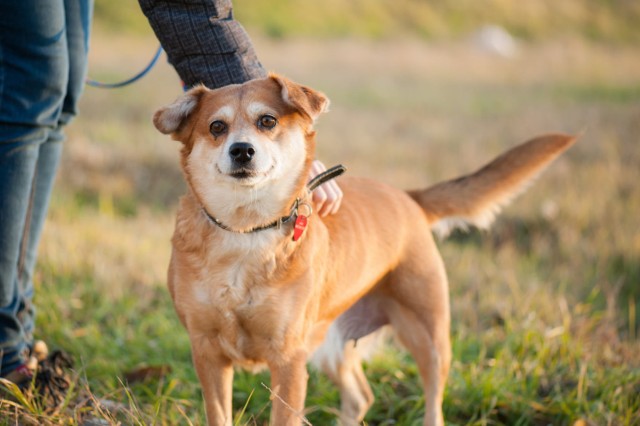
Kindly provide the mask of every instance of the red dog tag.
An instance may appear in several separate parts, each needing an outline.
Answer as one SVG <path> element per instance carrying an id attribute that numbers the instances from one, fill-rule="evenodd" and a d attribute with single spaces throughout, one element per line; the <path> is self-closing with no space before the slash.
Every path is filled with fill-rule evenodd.
<path id="1" fill-rule="evenodd" d="M 293 241 L 297 241 L 301 236 L 306 228 L 307 224 L 307 216 L 302 215 L 298 215 L 296 219 L 294 224 L 294 228 Z"/>

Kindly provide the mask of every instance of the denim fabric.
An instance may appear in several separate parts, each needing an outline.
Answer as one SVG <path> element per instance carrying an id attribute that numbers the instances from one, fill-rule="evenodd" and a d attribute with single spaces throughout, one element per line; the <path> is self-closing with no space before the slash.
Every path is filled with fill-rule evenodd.
<path id="1" fill-rule="evenodd" d="M 2 359 L 0 375 L 4 375 L 23 362 L 25 350 L 32 342 L 34 308 L 31 302 L 33 291 L 32 275 L 36 260 L 37 248 L 62 147 L 62 128 L 77 112 L 77 102 L 83 88 L 86 69 L 90 22 L 93 0 L 0 0 L 0 348 Z"/>
<path id="2" fill-rule="evenodd" d="M 231 0 L 139 0 L 140 5 L 168 56 L 169 60 L 187 87 L 201 83 L 210 88 L 217 88 L 231 84 L 240 83 L 256 78 L 266 77 L 267 73 L 259 62 L 249 38 L 243 27 L 233 19 Z"/>

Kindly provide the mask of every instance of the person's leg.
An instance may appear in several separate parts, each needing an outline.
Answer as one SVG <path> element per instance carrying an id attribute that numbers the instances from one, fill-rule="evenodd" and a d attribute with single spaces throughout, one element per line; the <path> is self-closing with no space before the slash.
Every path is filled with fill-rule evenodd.
<path id="1" fill-rule="evenodd" d="M 29 229 L 25 231 L 24 259 L 21 265 L 20 276 L 21 291 L 23 296 L 18 315 L 23 325 L 27 338 L 32 338 L 35 310 L 31 302 L 33 295 L 33 286 L 32 279 L 37 257 L 37 249 L 48 209 L 49 200 L 62 149 L 62 143 L 64 139 L 63 128 L 77 113 L 77 104 L 84 87 L 84 82 L 87 70 L 87 58 L 93 0 L 64 0 L 66 31 L 66 37 L 68 56 L 68 75 L 67 88 L 57 126 L 50 131 L 46 142 L 40 146 L 34 179 L 34 184 L 32 206 L 30 210 Z"/>
<path id="2" fill-rule="evenodd" d="M 33 313 L 31 298 L 33 294 L 32 273 L 36 259 L 37 245 L 46 213 L 50 193 L 60 155 L 62 138 L 60 128 L 74 114 L 85 71 L 89 16 L 92 2 L 68 2 L 73 6 L 66 12 L 64 0 L 42 2 L 31 0 L 16 2 L 12 0 L 0 0 L 0 183 L 0 300 L 0 349 L 2 360 L 1 376 L 25 362 L 25 352 L 32 339 Z M 70 47 L 79 58 L 69 61 Z"/>
<path id="3" fill-rule="evenodd" d="M 46 141 L 38 146 L 36 166 L 33 176 L 28 211 L 24 218 L 25 226 L 22 236 L 22 242 L 18 264 L 18 278 L 17 283 L 19 303 L 17 307 L 16 317 L 20 320 L 25 341 L 30 345 L 33 340 L 35 308 L 32 302 L 34 293 L 33 280 L 33 274 L 37 256 L 37 250 L 48 208 L 50 196 L 62 149 L 62 141 L 58 132 L 52 131 Z"/>
<path id="4" fill-rule="evenodd" d="M 66 48 L 64 11 L 62 1 L 39 2 L 35 0 L 15 2 L 10 0 L 1 0 L 0 19 L 0 179 L 2 183 L 0 189 L 0 350 L 2 354 L 2 364 L 0 374 L 4 375 L 25 362 L 25 351 L 31 342 L 25 331 L 32 329 L 30 314 L 20 318 L 18 313 L 31 303 L 24 300 L 24 286 L 21 282 L 21 270 L 24 265 L 29 232 L 31 227 L 28 219 L 32 214 L 39 153 L 41 145 L 46 142 L 52 129 L 57 126 L 67 85 L 68 67 Z"/>
<path id="5" fill-rule="evenodd" d="M 59 122 L 58 130 L 69 123 L 72 118 L 78 113 L 78 102 L 85 86 L 85 81 L 87 73 L 87 66 L 90 34 L 94 0 L 64 0 L 65 7 L 67 39 L 67 44 L 69 59 L 69 74 L 67 92 L 63 105 L 62 113 Z"/>
<path id="6" fill-rule="evenodd" d="M 31 189 L 37 161 L 38 149 L 38 144 L 28 144 L 11 149 L 7 144 L 0 144 L 0 180 L 2 184 L 0 191 L 0 350 L 2 354 L 2 367 L 0 371 L 0 376 L 4 375 L 26 361 L 24 352 L 28 343 L 20 320 L 17 315 L 22 301 L 18 277 L 18 267 L 23 239 L 25 223 L 31 196 Z"/>

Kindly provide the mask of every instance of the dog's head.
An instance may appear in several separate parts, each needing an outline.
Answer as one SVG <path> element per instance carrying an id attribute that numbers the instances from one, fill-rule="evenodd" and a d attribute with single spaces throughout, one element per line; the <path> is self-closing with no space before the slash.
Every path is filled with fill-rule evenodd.
<path id="1" fill-rule="evenodd" d="M 266 78 L 212 90 L 202 86 L 192 89 L 173 103 L 156 111 L 153 121 L 157 129 L 183 143 L 181 163 L 188 183 L 198 200 L 220 220 L 231 224 L 235 219 L 230 217 L 242 209 L 242 215 L 257 214 L 271 220 L 289 209 L 292 201 L 304 187 L 315 148 L 313 124 L 318 116 L 328 108 L 328 99 L 321 93 L 277 75 L 271 75 Z M 254 222 L 235 225 L 252 226 Z"/>

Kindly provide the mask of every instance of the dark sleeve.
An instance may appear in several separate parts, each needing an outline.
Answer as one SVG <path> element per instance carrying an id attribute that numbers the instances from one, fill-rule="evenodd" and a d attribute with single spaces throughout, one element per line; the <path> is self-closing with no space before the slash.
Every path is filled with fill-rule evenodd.
<path id="1" fill-rule="evenodd" d="M 258 60 L 248 35 L 240 23 L 233 19 L 231 0 L 139 0 L 140 5 L 168 56 L 169 60 L 187 87 L 202 83 L 212 89 L 235 83 L 242 83 L 251 79 L 265 77 L 267 73 Z"/>

